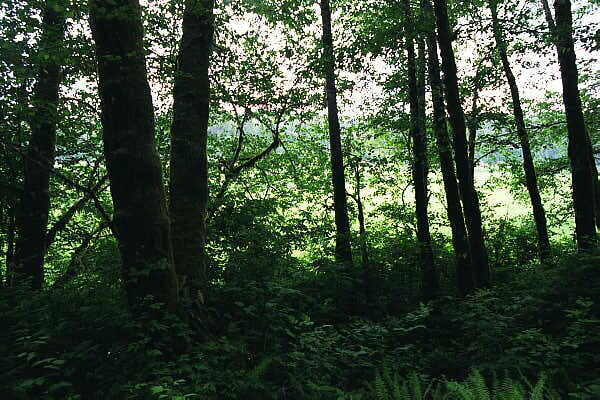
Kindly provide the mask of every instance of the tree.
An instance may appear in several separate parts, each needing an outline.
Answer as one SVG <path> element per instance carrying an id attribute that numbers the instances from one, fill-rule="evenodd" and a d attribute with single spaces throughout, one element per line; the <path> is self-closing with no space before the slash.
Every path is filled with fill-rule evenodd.
<path id="1" fill-rule="evenodd" d="M 180 44 L 173 96 L 173 121 L 171 129 L 170 180 L 170 212 L 175 268 L 177 273 L 183 281 L 181 289 L 190 289 L 195 292 L 207 283 L 205 247 L 208 193 L 207 137 L 209 117 L 210 89 L 209 74 L 210 56 L 214 29 L 213 0 L 186 0 L 182 26 L 183 34 Z M 197 299 L 197 293 L 187 293 L 190 298 Z"/>
<path id="2" fill-rule="evenodd" d="M 405 31 L 410 113 L 410 137 L 412 141 L 412 174 L 415 193 L 416 218 L 417 222 L 417 239 L 419 247 L 419 252 L 423 270 L 423 290 L 425 297 L 433 297 L 438 287 L 438 282 L 434 263 L 428 214 L 428 178 L 427 143 L 425 119 L 425 60 L 424 47 L 419 39 L 418 54 L 418 69 L 417 65 L 417 56 L 415 52 L 415 38 L 414 23 L 409 0 L 404 0 Z"/>
<path id="3" fill-rule="evenodd" d="M 447 128 L 442 79 L 441 81 L 433 11 L 429 0 L 422 0 L 422 7 L 425 19 L 428 69 L 428 74 L 431 91 L 431 97 L 433 113 L 433 131 L 435 135 L 438 155 L 443 179 L 448 220 L 451 228 L 456 267 L 457 286 L 462 296 L 470 293 L 474 288 L 475 282 L 470 258 L 470 253 L 460 196 L 454 165 L 451 143 Z"/>
<path id="4" fill-rule="evenodd" d="M 331 23 L 331 12 L 329 0 L 321 0 L 320 4 L 322 23 L 323 64 L 326 83 L 326 95 L 328 114 L 328 121 L 332 178 L 336 232 L 336 261 L 347 268 L 352 265 L 352 254 L 350 236 L 350 229 L 347 204 L 343 156 L 341 138 L 341 130 L 339 121 L 337 100 L 334 50 Z"/>
<path id="5" fill-rule="evenodd" d="M 556 22 L 555 26 L 547 0 L 542 0 L 549 27 L 554 38 L 560 68 L 563 91 L 563 101 L 567 123 L 568 139 L 568 153 L 571 169 L 573 205 L 575 213 L 576 237 L 578 249 L 584 252 L 596 247 L 595 205 L 596 199 L 597 171 L 594 175 L 595 164 L 591 150 L 591 143 L 586 129 L 578 83 L 578 72 L 572 30 L 572 23 L 571 4 L 569 0 L 556 0 L 554 4 Z"/>
<path id="6" fill-rule="evenodd" d="M 44 258 L 46 251 L 46 232 L 50 207 L 49 187 L 51 171 L 54 167 L 57 121 L 57 111 L 61 78 L 60 53 L 65 34 L 66 24 L 65 18 L 66 4 L 61 0 L 47 0 L 42 11 L 42 30 L 39 46 L 39 59 L 38 74 L 32 102 L 33 112 L 30 121 L 31 134 L 24 161 L 24 179 L 23 192 L 16 227 L 18 236 L 14 261 L 14 273 L 17 281 L 28 280 L 31 287 L 38 290 L 42 287 L 44 279 Z"/>
<path id="7" fill-rule="evenodd" d="M 124 285 L 130 305 L 136 309 L 147 296 L 153 296 L 156 301 L 168 304 L 171 310 L 175 308 L 177 301 L 176 277 L 174 270 L 170 230 L 161 167 L 155 144 L 155 126 L 153 106 L 146 70 L 140 7 L 137 0 L 128 0 L 117 3 L 110 0 L 91 0 L 90 5 L 90 24 L 95 45 L 99 79 L 98 88 L 101 101 L 103 137 L 105 156 L 114 208 L 114 221 L 118 235 L 118 243 L 122 261 L 122 273 Z"/>
<path id="8" fill-rule="evenodd" d="M 487 252 L 484 241 L 482 221 L 478 195 L 475 189 L 473 177 L 471 176 L 466 135 L 466 124 L 459 91 L 456 62 L 452 45 L 452 36 L 448 16 L 446 0 L 433 0 L 438 32 L 438 40 L 442 58 L 442 67 L 444 74 L 443 80 L 446 91 L 446 104 L 453 133 L 453 145 L 456 163 L 456 169 L 467 229 L 471 258 L 474 272 L 476 287 L 484 287 L 488 285 L 490 280 L 490 274 L 487 256 Z"/>
<path id="9" fill-rule="evenodd" d="M 359 232 L 360 248 L 363 277 L 363 284 L 365 293 L 365 297 L 368 304 L 372 303 L 373 297 L 371 270 L 369 259 L 366 225 L 363 200 L 362 201 L 361 190 L 362 185 L 361 180 L 361 174 L 360 159 L 357 159 L 353 165 L 355 182 L 355 192 L 351 197 L 355 200 L 357 208 L 357 219 L 359 223 Z"/>
<path id="10" fill-rule="evenodd" d="M 523 157 L 523 168 L 525 173 L 526 185 L 529 195 L 535 223 L 538 240 L 538 248 L 541 260 L 549 258 L 550 246 L 547 226 L 546 215 L 538 187 L 537 179 L 532 152 L 530 147 L 529 136 L 525 124 L 524 115 L 521 104 L 519 89 L 508 58 L 507 45 L 504 39 L 502 28 L 498 19 L 497 6 L 497 0 L 489 0 L 489 7 L 491 12 L 493 32 L 497 50 L 501 60 L 505 76 L 510 89 L 512 104 L 513 114 Z"/>

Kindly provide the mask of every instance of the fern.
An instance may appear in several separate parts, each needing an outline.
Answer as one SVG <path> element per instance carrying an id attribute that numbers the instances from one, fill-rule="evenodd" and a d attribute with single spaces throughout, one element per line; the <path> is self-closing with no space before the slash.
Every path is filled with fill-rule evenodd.
<path id="1" fill-rule="evenodd" d="M 531 391 L 531 393 L 530 400 L 544 400 L 545 385 L 546 379 L 546 375 L 542 374 L 539 379 L 538 381 Z"/>
<path id="2" fill-rule="evenodd" d="M 491 395 L 490 391 L 487 386 L 485 379 L 477 369 L 473 369 L 470 374 L 467 381 L 470 389 L 473 395 L 475 396 L 474 399 L 481 400 L 491 400 Z"/>
<path id="3" fill-rule="evenodd" d="M 421 385 L 420 378 L 415 374 L 411 374 L 409 379 L 402 379 L 397 373 L 393 373 L 389 364 L 384 364 L 380 371 L 376 372 L 375 378 L 371 390 L 373 397 L 377 400 L 411 400 L 416 399 L 420 400 L 424 398 L 420 395 L 421 391 Z"/>
<path id="4" fill-rule="evenodd" d="M 464 382 L 448 381 L 443 383 L 433 380 L 423 389 L 426 383 L 417 373 L 412 372 L 405 378 L 400 377 L 397 373 L 393 373 L 390 365 L 386 364 L 376 373 L 374 383 L 370 385 L 371 397 L 377 400 L 504 400 L 558 400 L 557 395 L 546 387 L 547 378 L 543 373 L 535 384 L 531 384 L 523 375 L 519 380 L 514 380 L 506 375 L 501 379 L 494 373 L 489 385 L 480 371 L 474 368 Z"/>
<path id="5" fill-rule="evenodd" d="M 247 381 L 252 382 L 258 382 L 265 373 L 272 361 L 272 358 L 264 358 L 251 370 L 247 373 L 246 378 L 247 376 Z"/>
<path id="6" fill-rule="evenodd" d="M 375 377 L 374 384 L 374 391 L 375 399 L 378 400 L 392 400 L 389 395 L 387 390 L 386 385 L 380 373 L 378 372 L 377 372 Z"/>
<path id="7" fill-rule="evenodd" d="M 422 391 L 421 379 L 420 378 L 415 372 L 411 372 L 411 373 L 408 378 L 408 380 L 410 387 L 411 392 L 413 397 L 412 398 L 416 400 L 420 400 L 424 398 Z"/>

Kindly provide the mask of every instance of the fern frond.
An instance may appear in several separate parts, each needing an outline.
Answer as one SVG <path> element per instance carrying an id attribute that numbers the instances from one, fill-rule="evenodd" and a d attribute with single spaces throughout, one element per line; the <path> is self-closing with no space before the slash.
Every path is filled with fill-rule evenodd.
<path id="1" fill-rule="evenodd" d="M 420 377 L 414 372 L 411 372 L 408 377 L 408 381 L 411 393 L 412 393 L 412 398 L 415 400 L 421 400 L 424 398 L 423 395 L 421 381 Z"/>
<path id="2" fill-rule="evenodd" d="M 530 400 L 544 400 L 544 396 L 545 388 L 546 378 L 545 374 L 542 373 L 536 384 L 531 391 Z"/>
<path id="3" fill-rule="evenodd" d="M 374 392 L 376 400 L 394 400 L 389 397 L 389 395 L 384 380 L 379 372 L 376 372 L 374 383 Z"/>
<path id="4" fill-rule="evenodd" d="M 468 384 L 474 398 L 478 400 L 491 400 L 490 392 L 487 386 L 485 379 L 482 375 L 479 370 L 473 369 L 469 375 L 467 379 Z"/>

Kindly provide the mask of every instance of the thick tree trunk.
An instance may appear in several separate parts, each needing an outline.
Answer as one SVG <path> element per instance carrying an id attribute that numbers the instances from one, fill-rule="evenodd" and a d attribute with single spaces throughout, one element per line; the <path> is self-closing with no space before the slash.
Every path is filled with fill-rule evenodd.
<path id="1" fill-rule="evenodd" d="M 44 279 L 44 258 L 46 251 L 46 243 L 45 239 L 50 205 L 49 187 L 50 179 L 50 172 L 54 165 L 56 136 L 57 112 L 61 71 L 59 56 L 65 36 L 65 3 L 61 0 L 46 0 L 44 7 L 42 21 L 42 31 L 39 47 L 40 59 L 46 60 L 40 63 L 33 97 L 33 115 L 30 122 L 31 135 L 24 162 L 24 186 L 17 223 L 18 236 L 14 261 L 14 274 L 17 282 L 27 280 L 33 289 L 41 289 Z"/>
<path id="2" fill-rule="evenodd" d="M 498 20 L 496 0 L 490 0 L 489 6 L 491 11 L 494 35 L 498 52 L 500 56 L 504 72 L 510 89 L 516 128 L 522 150 L 523 160 L 523 164 L 526 180 L 526 186 L 530 197 L 538 240 L 538 247 L 540 258 L 543 261 L 548 258 L 550 251 L 550 246 L 545 212 L 539 190 L 537 180 L 528 134 L 525 124 L 523 110 L 522 111 L 519 89 L 516 80 L 509 62 L 507 51 L 507 46 L 504 40 L 502 29 Z"/>
<path id="3" fill-rule="evenodd" d="M 447 109 L 454 136 L 453 144 L 456 161 L 456 168 L 466 223 L 470 250 L 476 285 L 478 287 L 485 287 L 489 285 L 490 275 L 487 253 L 484 241 L 482 222 L 478 195 L 473 184 L 469 162 L 464 111 L 461 104 L 455 58 L 451 40 L 451 34 L 448 17 L 446 0 L 434 0 L 434 6 L 438 31 L 438 37 L 442 58 L 443 79 L 446 92 Z"/>
<path id="4" fill-rule="evenodd" d="M 550 29 L 554 31 L 557 54 L 560 66 L 563 90 L 563 100 L 567 122 L 568 138 L 568 151 L 570 162 L 573 191 L 573 199 L 575 215 L 577 246 L 580 251 L 587 251 L 596 247 L 595 204 L 595 187 L 597 183 L 593 170 L 595 166 L 591 152 L 591 143 L 586 129 L 578 83 L 578 73 L 572 33 L 572 23 L 571 4 L 569 0 L 556 0 L 554 4 L 556 21 L 554 30 L 550 24 Z M 545 6 L 547 19 L 551 20 L 550 8 Z"/>
<path id="5" fill-rule="evenodd" d="M 417 58 L 414 47 L 415 37 L 413 28 L 414 24 L 409 0 L 403 0 L 406 29 L 405 27 L 410 113 L 410 136 L 412 143 L 412 175 L 415 194 L 415 201 L 417 228 L 417 239 L 422 267 L 422 288 L 424 297 L 429 298 L 434 296 L 438 288 L 438 281 L 434 263 L 429 225 L 427 183 L 428 174 L 427 149 L 425 118 L 425 89 L 424 48 L 420 44 L 418 57 L 419 64 L 417 69 Z"/>
<path id="6" fill-rule="evenodd" d="M 352 266 L 351 238 L 347 204 L 341 134 L 338 112 L 335 76 L 335 62 L 331 23 L 331 13 L 329 0 L 321 0 L 320 4 L 322 21 L 323 62 L 326 81 L 326 91 L 328 114 L 328 119 L 333 192 L 334 196 L 334 206 L 336 230 L 336 261 L 347 269 Z"/>
<path id="7" fill-rule="evenodd" d="M 114 218 L 122 261 L 122 271 L 124 286 L 131 306 L 135 309 L 146 296 L 153 296 L 156 301 L 167 304 L 173 310 L 177 302 L 176 276 L 174 271 L 169 222 L 160 162 L 156 148 L 154 113 L 147 75 L 143 44 L 143 35 L 140 6 L 137 0 L 125 0 L 117 2 L 110 0 L 91 0 L 90 5 L 90 23 L 96 46 L 96 56 L 98 65 L 99 91 L 101 102 L 104 149 L 114 208 Z"/>
<path id="8" fill-rule="evenodd" d="M 600 229 L 600 183 L 597 166 L 595 161 L 593 147 L 588 133 L 587 137 L 590 159 L 594 181 L 594 210 L 596 226 Z M 560 47 L 557 41 L 557 34 L 555 22 L 547 0 L 541 0 L 545 15 L 546 20 L 555 45 L 558 51 L 560 51 Z"/>
<path id="9" fill-rule="evenodd" d="M 475 286 L 470 253 L 460 196 L 455 170 L 451 143 L 447 128 L 443 90 L 443 84 L 441 79 L 435 30 L 435 22 L 432 8 L 429 0 L 423 0 L 422 4 L 427 30 L 428 75 L 431 88 L 433 115 L 433 129 L 436 139 L 437 148 L 443 180 L 447 205 L 447 214 L 452 234 L 452 240 L 455 256 L 457 285 L 459 292 L 463 296 L 473 291 Z"/>
<path id="10" fill-rule="evenodd" d="M 186 0 L 183 21 L 183 34 L 180 44 L 178 59 L 178 68 L 174 86 L 173 122 L 171 132 L 170 183 L 170 210 L 175 268 L 181 282 L 184 295 L 190 299 L 198 299 L 198 293 L 207 283 L 206 258 L 205 254 L 208 189 L 207 138 L 208 130 L 210 94 L 209 67 L 214 25 L 214 18 L 213 14 L 214 0 Z"/>

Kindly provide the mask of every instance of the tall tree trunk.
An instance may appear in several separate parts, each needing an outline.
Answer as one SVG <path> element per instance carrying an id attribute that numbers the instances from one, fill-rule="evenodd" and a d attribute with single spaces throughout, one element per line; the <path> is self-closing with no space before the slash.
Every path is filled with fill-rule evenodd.
<path id="1" fill-rule="evenodd" d="M 101 104 L 104 148 L 114 207 L 114 221 L 118 234 L 118 241 L 122 262 L 122 272 L 124 285 L 131 307 L 136 308 L 147 295 L 153 296 L 156 301 L 167 304 L 173 310 L 177 302 L 176 276 L 174 271 L 169 222 L 160 162 L 156 148 L 154 114 L 144 55 L 141 10 L 137 0 L 125 0 L 117 2 L 110 0 L 90 0 L 90 24 L 95 42 Z"/>
<path id="2" fill-rule="evenodd" d="M 470 167 L 471 177 L 474 177 L 475 169 L 475 159 L 476 145 L 478 126 L 479 128 L 478 112 L 479 88 L 475 84 L 474 91 L 472 101 L 472 105 L 471 114 L 468 123 L 468 141 L 469 163 Z"/>
<path id="3" fill-rule="evenodd" d="M 65 36 L 65 2 L 61 0 L 47 0 L 44 5 L 42 20 L 42 32 L 39 45 L 39 55 L 41 60 L 33 96 L 33 115 L 30 122 L 31 134 L 24 162 L 24 185 L 19 214 L 17 220 L 17 241 L 14 262 L 14 271 L 16 282 L 27 280 L 33 289 L 41 289 L 44 279 L 44 258 L 46 251 L 45 240 L 50 204 L 49 187 L 51 170 L 54 166 L 59 88 L 62 75 L 59 56 Z"/>
<path id="4" fill-rule="evenodd" d="M 426 128 L 425 123 L 425 81 L 424 50 L 423 46 L 419 44 L 419 63 L 417 72 L 417 57 L 414 46 L 415 42 L 414 23 L 409 0 L 404 0 L 405 27 L 410 113 L 410 136 L 412 143 L 412 174 L 415 193 L 415 201 L 417 228 L 417 239 L 422 267 L 422 288 L 424 297 L 429 298 L 434 296 L 438 288 L 438 281 L 434 264 L 428 215 L 427 177 L 428 173 Z"/>
<path id="5" fill-rule="evenodd" d="M 329 0 L 321 0 L 320 4 L 322 21 L 323 62 L 326 81 L 326 93 L 328 113 L 328 121 L 330 144 L 330 151 L 334 200 L 334 206 L 336 230 L 336 261 L 347 269 L 352 266 L 352 257 L 349 218 L 348 216 L 343 157 L 341 138 L 341 131 L 338 114 L 336 87 L 335 64 L 331 23 L 331 12 Z"/>
<path id="6" fill-rule="evenodd" d="M 537 180 L 528 134 L 525 125 L 524 116 L 521 104 L 519 89 L 508 58 L 507 47 L 499 21 L 498 21 L 496 0 L 490 0 L 489 4 L 492 16 L 493 30 L 497 49 L 500 56 L 504 72 L 510 89 L 514 115 L 517 132 L 522 150 L 523 160 L 523 164 L 526 180 L 526 185 L 530 198 L 538 239 L 538 247 L 540 258 L 543 261 L 548 258 L 550 250 L 550 246 L 545 212 L 539 190 Z"/>
<path id="7" fill-rule="evenodd" d="M 587 138 L 589 150 L 591 167 L 594 180 L 594 208 L 595 220 L 597 228 L 600 229 L 600 182 L 597 167 L 594 156 L 594 152 L 589 134 L 588 132 Z M 559 52 L 559 45 L 557 41 L 557 37 L 556 26 L 547 0 L 541 0 L 545 14 L 546 20 L 555 45 Z"/>
<path id="8" fill-rule="evenodd" d="M 14 263 L 15 249 L 16 227 L 16 208 L 14 204 L 9 210 L 7 230 L 7 248 L 5 257 L 6 269 L 6 286 L 12 286 L 14 282 Z"/>
<path id="9" fill-rule="evenodd" d="M 590 139 L 586 129 L 578 83 L 578 73 L 572 33 L 572 25 L 571 4 L 569 0 L 556 0 L 554 4 L 556 19 L 555 25 L 547 0 L 542 0 L 546 18 L 555 43 L 561 74 L 563 90 L 563 100 L 567 122 L 568 140 L 568 151 L 572 180 L 575 217 L 577 246 L 580 251 L 588 251 L 596 246 L 596 222 L 596 218 L 600 219 L 600 207 L 598 203 L 600 194 L 597 169 L 593 157 Z"/>
<path id="10" fill-rule="evenodd" d="M 595 221 L 597 229 L 600 229 L 600 181 L 592 144 L 589 132 L 586 131 L 587 135 L 586 136 L 588 147 L 588 151 L 590 162 L 593 180 L 594 200 L 594 211 Z"/>
<path id="11" fill-rule="evenodd" d="M 451 143 L 447 128 L 443 90 L 443 84 L 441 78 L 437 44 L 435 32 L 435 20 L 430 0 L 422 0 L 422 7 L 425 18 L 428 69 L 428 75 L 431 88 L 431 97 L 433 113 L 433 131 L 435 135 L 437 148 L 443 180 L 447 205 L 447 214 L 451 229 L 455 257 L 457 286 L 460 294 L 464 296 L 472 292 L 475 286 L 470 253 L 462 207 L 460 201 L 460 194 L 454 166 L 454 161 Z"/>
<path id="12" fill-rule="evenodd" d="M 461 104 L 455 58 L 451 40 L 451 34 L 448 17 L 446 0 L 434 0 L 434 6 L 438 31 L 438 38 L 442 59 L 443 79 L 446 90 L 446 98 L 448 114 L 454 137 L 453 144 L 456 161 L 456 168 L 468 234 L 469 244 L 476 285 L 478 287 L 485 287 L 489 285 L 490 275 L 487 253 L 484 241 L 482 222 L 478 196 L 473 183 L 470 168 L 466 135 L 466 128 L 464 112 Z"/>
<path id="13" fill-rule="evenodd" d="M 214 25 L 214 18 L 213 14 L 214 0 L 186 0 L 183 21 L 183 34 L 180 44 L 178 59 L 178 68 L 174 86 L 173 122 L 171 129 L 170 186 L 170 210 L 175 268 L 182 284 L 183 292 L 188 299 L 198 299 L 198 292 L 207 284 L 206 258 L 205 254 L 208 189 L 207 138 L 208 130 L 210 94 L 209 67 Z"/>
<path id="14" fill-rule="evenodd" d="M 355 182 L 356 186 L 355 193 L 355 198 L 357 206 L 357 216 L 359 224 L 359 232 L 363 278 L 363 282 L 367 304 L 371 304 L 373 299 L 372 286 L 372 279 L 371 275 L 368 248 L 366 226 L 363 203 L 361 193 L 361 179 L 359 162 L 357 162 L 355 166 Z"/>

